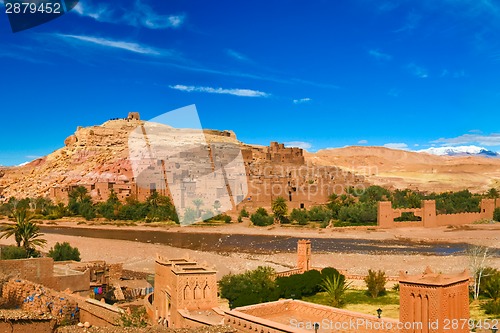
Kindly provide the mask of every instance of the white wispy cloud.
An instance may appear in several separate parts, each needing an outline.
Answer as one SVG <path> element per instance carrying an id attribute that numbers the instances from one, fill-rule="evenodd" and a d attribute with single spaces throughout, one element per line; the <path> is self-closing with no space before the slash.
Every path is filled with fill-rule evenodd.
<path id="1" fill-rule="evenodd" d="M 302 149 L 307 150 L 313 147 L 313 146 L 311 143 L 302 141 L 292 141 L 288 142 L 285 142 L 285 147 L 297 147 Z"/>
<path id="2" fill-rule="evenodd" d="M 140 54 L 157 56 L 166 53 L 164 51 L 151 47 L 132 42 L 118 41 L 99 37 L 80 35 L 58 34 L 54 35 L 66 41 L 75 41 L 93 44 L 99 46 L 110 48 L 125 50 L 131 52 Z"/>
<path id="3" fill-rule="evenodd" d="M 185 15 L 165 15 L 157 14 L 152 8 L 152 7 L 138 0 L 134 4 L 133 8 L 127 10 L 123 9 L 118 6 L 109 5 L 105 3 L 94 4 L 92 1 L 81 1 L 74 7 L 73 11 L 81 16 L 84 16 L 92 18 L 97 21 L 102 22 L 120 24 L 124 24 L 137 27 L 142 27 L 154 29 L 178 28 L 185 22 Z"/>
<path id="4" fill-rule="evenodd" d="M 270 94 L 256 90 L 246 89 L 227 89 L 218 87 L 218 88 L 198 86 L 191 86 L 181 85 L 177 84 L 179 85 L 168 86 L 172 89 L 187 92 L 198 92 L 216 94 L 224 94 L 245 97 L 267 97 L 271 96 Z"/>
<path id="5" fill-rule="evenodd" d="M 411 32 L 417 28 L 420 24 L 421 18 L 422 20 L 422 15 L 418 13 L 414 10 L 411 10 L 407 15 L 404 22 L 403 26 L 396 30 L 395 32 L 398 33 L 407 32 Z"/>
<path id="6" fill-rule="evenodd" d="M 464 145 L 477 144 L 485 146 L 500 146 L 500 133 L 492 133 L 488 135 L 485 135 L 478 133 L 474 134 L 465 134 L 457 137 L 451 138 L 440 138 L 430 142 L 432 143 L 444 145 Z"/>
<path id="7" fill-rule="evenodd" d="M 361 144 L 367 144 L 368 142 L 368 140 L 366 140 L 362 139 L 364 140 L 360 140 L 356 143 Z"/>
<path id="8" fill-rule="evenodd" d="M 311 102 L 313 100 L 310 98 L 303 98 L 299 99 L 294 99 L 293 102 L 295 104 L 302 104 Z"/>
<path id="9" fill-rule="evenodd" d="M 393 57 L 389 54 L 385 53 L 375 49 L 372 49 L 368 51 L 368 54 L 375 59 L 381 61 L 388 61 L 392 60 Z"/>
<path id="10" fill-rule="evenodd" d="M 396 88 L 391 88 L 387 93 L 388 96 L 395 97 L 399 97 L 400 93 L 400 90 Z"/>
<path id="11" fill-rule="evenodd" d="M 384 147 L 394 149 L 406 150 L 408 147 L 409 146 L 405 143 L 387 143 L 383 145 Z"/>
<path id="12" fill-rule="evenodd" d="M 228 56 L 233 58 L 239 61 L 244 62 L 252 62 L 252 60 L 246 56 L 234 50 L 230 49 L 226 49 L 225 51 Z"/>
<path id="13" fill-rule="evenodd" d="M 440 77 L 450 77 L 455 79 L 462 78 L 467 76 L 465 71 L 463 70 L 454 70 L 443 69 L 440 75 Z"/>
<path id="14" fill-rule="evenodd" d="M 406 67 L 409 72 L 413 75 L 419 78 L 428 78 L 429 76 L 428 70 L 425 68 L 414 63 L 409 63 Z"/>

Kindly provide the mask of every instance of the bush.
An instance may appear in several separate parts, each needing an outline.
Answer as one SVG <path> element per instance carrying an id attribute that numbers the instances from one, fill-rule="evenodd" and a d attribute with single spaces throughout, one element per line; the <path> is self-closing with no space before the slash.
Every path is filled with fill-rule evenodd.
<path id="1" fill-rule="evenodd" d="M 495 300 L 497 301 L 492 300 L 486 303 L 482 306 L 485 311 L 486 314 L 491 315 L 500 315 L 500 300 Z"/>
<path id="2" fill-rule="evenodd" d="M 500 272 L 496 271 L 493 275 L 488 276 L 488 278 L 483 281 L 482 284 L 481 289 L 483 289 L 486 296 L 490 298 L 494 301 L 499 301 L 500 299 Z"/>
<path id="3" fill-rule="evenodd" d="M 494 214 L 493 219 L 498 222 L 500 222 L 500 207 L 499 207 L 494 210 Z"/>
<path id="4" fill-rule="evenodd" d="M 240 212 L 239 216 L 242 217 L 249 217 L 250 215 L 248 211 L 244 208 L 240 211 Z"/>
<path id="5" fill-rule="evenodd" d="M 120 316 L 121 326 L 126 327 L 138 327 L 142 328 L 148 326 L 148 317 L 146 313 L 146 311 L 144 307 L 140 307 L 140 308 L 133 310 L 132 310 L 130 314 L 124 313 Z"/>
<path id="6" fill-rule="evenodd" d="M 311 270 L 306 272 L 302 274 L 296 274 L 286 277 L 280 277 L 276 279 L 277 294 L 282 298 L 287 298 L 300 299 L 304 296 L 311 296 L 317 293 L 321 290 L 321 285 L 323 277 L 321 273 L 315 270 Z"/>
<path id="7" fill-rule="evenodd" d="M 266 216 L 255 213 L 256 214 L 252 214 L 250 219 L 253 224 L 257 226 L 268 226 L 273 224 L 275 222 L 274 221 L 273 217 L 269 216 Z"/>
<path id="8" fill-rule="evenodd" d="M 329 210 L 323 207 L 319 206 L 314 206 L 312 207 L 311 207 L 308 213 L 308 219 L 311 221 L 316 221 L 321 222 L 330 220 L 332 216 L 332 212 Z"/>
<path id="9" fill-rule="evenodd" d="M 23 247 L 11 246 L 6 246 L 1 248 L 1 256 L 0 256 L 2 260 L 23 259 L 27 258 L 28 256 L 27 252 L 26 251 Z"/>
<path id="10" fill-rule="evenodd" d="M 377 219 L 377 207 L 375 203 L 367 202 L 361 202 L 350 206 L 345 206 L 340 209 L 339 214 L 339 220 L 348 222 L 356 224 L 372 224 L 376 223 Z"/>
<path id="11" fill-rule="evenodd" d="M 385 274 L 385 272 L 380 270 L 376 272 L 370 269 L 367 275 L 364 280 L 368 288 L 367 292 L 372 298 L 376 298 L 385 294 L 386 290 L 385 285 L 387 281 Z"/>
<path id="12" fill-rule="evenodd" d="M 54 261 L 64 261 L 69 260 L 80 261 L 80 253 L 78 249 L 79 248 L 73 247 L 67 242 L 62 243 L 57 242 L 54 247 L 49 250 L 48 256 L 54 259 Z"/>
<path id="13" fill-rule="evenodd" d="M 259 214 L 264 216 L 268 216 L 269 215 L 266 209 L 262 207 L 260 207 L 256 210 L 255 214 Z"/>
<path id="14" fill-rule="evenodd" d="M 295 221 L 300 225 L 306 225 L 308 221 L 308 215 L 306 210 L 300 209 L 296 209 L 294 208 L 291 213 L 290 216 L 290 220 Z"/>
<path id="15" fill-rule="evenodd" d="M 263 267 L 261 266 L 252 271 L 247 271 L 246 273 L 233 275 L 233 274 L 226 275 L 220 280 L 219 285 L 221 297 L 228 299 L 229 305 L 231 309 L 237 307 L 265 302 L 273 301 L 278 299 L 275 292 L 274 270 L 269 267 Z"/>
<path id="16" fill-rule="evenodd" d="M 237 220 L 240 224 L 242 221 L 242 217 L 240 216 L 239 215 Z"/>

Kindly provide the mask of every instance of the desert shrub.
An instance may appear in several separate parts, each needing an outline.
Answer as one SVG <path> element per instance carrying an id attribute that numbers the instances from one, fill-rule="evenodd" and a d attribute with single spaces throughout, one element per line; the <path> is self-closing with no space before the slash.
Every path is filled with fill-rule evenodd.
<path id="1" fill-rule="evenodd" d="M 240 274 L 232 274 L 226 275 L 220 280 L 219 285 L 221 297 L 226 298 L 229 302 L 230 309 L 231 308 L 277 300 L 275 289 L 275 283 L 274 276 L 275 272 L 273 268 L 260 266 L 257 269 Z"/>
<path id="2" fill-rule="evenodd" d="M 248 211 L 244 208 L 240 211 L 239 216 L 242 217 L 249 217 L 250 215 Z"/>
<path id="3" fill-rule="evenodd" d="M 488 276 L 482 281 L 481 285 L 481 289 L 482 289 L 484 295 L 490 298 L 495 301 L 499 301 L 500 299 L 500 272 L 498 271 L 497 271 Z"/>
<path id="4" fill-rule="evenodd" d="M 498 222 L 500 222 L 500 207 L 499 207 L 494 210 L 494 214 L 493 219 Z"/>
<path id="5" fill-rule="evenodd" d="M 96 216 L 96 212 L 94 207 L 91 202 L 84 202 L 80 204 L 79 209 L 80 215 L 86 219 L 87 220 L 91 220 L 95 218 Z"/>
<path id="6" fill-rule="evenodd" d="M 259 207 L 255 212 L 255 214 L 259 214 L 264 216 L 268 216 L 269 215 L 266 209 L 262 207 Z"/>
<path id="7" fill-rule="evenodd" d="M 238 215 L 237 222 L 241 223 L 242 222 L 242 218 L 243 217 L 239 216 Z"/>
<path id="8" fill-rule="evenodd" d="M 54 261 L 63 261 L 70 260 L 79 261 L 81 260 L 80 255 L 78 248 L 74 247 L 73 247 L 67 242 L 65 242 L 61 243 L 57 242 L 54 247 L 49 250 L 48 255 L 50 257 L 54 259 Z"/>
<path id="9" fill-rule="evenodd" d="M 500 300 L 493 300 L 486 302 L 482 307 L 484 310 L 486 314 L 491 315 L 500 315 Z"/>
<path id="10" fill-rule="evenodd" d="M 210 221 L 222 221 L 226 223 L 231 223 L 232 218 L 226 214 L 220 214 L 213 216 L 206 220 L 207 222 Z"/>
<path id="11" fill-rule="evenodd" d="M 385 272 L 380 270 L 376 271 L 369 269 L 368 274 L 364 279 L 367 286 L 367 291 L 369 295 L 373 298 L 375 298 L 382 295 L 386 293 L 385 285 L 387 281 L 385 274 Z"/>
<path id="12" fill-rule="evenodd" d="M 274 221 L 273 217 L 268 215 L 267 211 L 263 208 L 259 208 L 255 213 L 251 215 L 250 219 L 253 224 L 257 226 L 266 226 L 271 225 L 275 222 Z"/>
<path id="13" fill-rule="evenodd" d="M 349 222 L 355 224 L 372 224 L 376 223 L 377 219 L 377 207 L 375 203 L 369 202 L 361 202 L 348 206 L 344 206 L 340 209 L 339 214 L 339 220 Z"/>
<path id="14" fill-rule="evenodd" d="M 198 215 L 197 211 L 194 209 L 190 207 L 189 207 L 187 208 L 186 208 L 184 213 L 183 222 L 185 224 L 193 223 L 196 219 Z"/>
<path id="15" fill-rule="evenodd" d="M 130 314 L 126 313 L 123 313 L 120 318 L 120 326 L 125 327 L 138 327 L 142 328 L 148 326 L 148 317 L 146 313 L 146 309 L 143 307 L 141 307 L 134 310 L 132 310 Z"/>
<path id="16" fill-rule="evenodd" d="M 23 247 L 11 246 L 6 246 L 1 248 L 1 256 L 0 256 L 2 260 L 23 259 L 27 258 L 28 256 L 27 252 L 26 251 Z"/>
<path id="17" fill-rule="evenodd" d="M 319 271 L 315 270 L 311 270 L 306 272 L 302 274 L 296 274 L 286 277 L 280 277 L 276 279 L 276 284 L 278 296 L 282 298 L 287 298 L 300 299 L 304 296 L 310 296 L 315 294 L 321 290 L 321 283 L 323 279 L 322 275 Z"/>
<path id="18" fill-rule="evenodd" d="M 308 221 L 308 215 L 306 210 L 302 209 L 296 209 L 294 208 L 291 213 L 290 215 L 290 219 L 291 221 L 295 221 L 300 225 L 306 225 Z"/>
<path id="19" fill-rule="evenodd" d="M 321 206 L 314 206 L 312 207 L 311 207 L 308 213 L 308 219 L 311 221 L 323 221 L 327 220 L 328 221 L 330 220 L 332 216 L 332 212 L 329 210 Z"/>
<path id="20" fill-rule="evenodd" d="M 202 220 L 206 222 L 209 222 L 213 217 L 214 219 L 214 213 L 211 211 L 205 211 L 201 216 Z"/>

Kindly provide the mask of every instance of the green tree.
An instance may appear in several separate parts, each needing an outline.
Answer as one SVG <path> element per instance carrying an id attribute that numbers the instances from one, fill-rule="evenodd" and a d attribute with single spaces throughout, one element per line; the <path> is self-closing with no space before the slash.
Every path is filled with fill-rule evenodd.
<path id="1" fill-rule="evenodd" d="M 269 216 L 267 212 L 264 208 L 258 208 L 256 212 L 250 216 L 250 219 L 253 224 L 257 226 L 265 226 L 272 225 L 273 223 L 273 217 Z"/>
<path id="2" fill-rule="evenodd" d="M 197 211 L 196 211 L 190 207 L 187 207 L 185 210 L 183 218 L 183 224 L 190 224 L 196 221 L 198 215 Z"/>
<path id="3" fill-rule="evenodd" d="M 306 210 L 304 209 L 296 209 L 294 208 L 291 213 L 290 215 L 290 219 L 293 221 L 295 221 L 300 225 L 306 225 L 308 222 L 308 215 Z"/>
<path id="4" fill-rule="evenodd" d="M 330 304 L 329 306 L 338 307 L 342 306 L 343 302 L 343 296 L 345 292 L 349 287 L 351 283 L 346 283 L 345 278 L 344 279 L 339 275 L 328 276 L 324 278 L 320 286 L 327 293 Z"/>
<path id="5" fill-rule="evenodd" d="M 367 286 L 367 291 L 369 295 L 373 298 L 377 298 L 377 297 L 382 295 L 386 293 L 385 285 L 387 281 L 385 274 L 385 272 L 380 270 L 376 271 L 369 269 L 368 274 L 364 279 Z"/>
<path id="6" fill-rule="evenodd" d="M 486 195 L 488 198 L 493 199 L 500 198 L 500 194 L 498 190 L 496 188 L 492 188 L 490 189 L 489 189 Z"/>
<path id="7" fill-rule="evenodd" d="M 220 201 L 219 200 L 215 200 L 213 205 L 214 211 L 215 209 L 216 214 L 219 214 L 219 210 L 221 207 L 222 206 Z"/>
<path id="8" fill-rule="evenodd" d="M 495 221 L 500 222 L 500 207 L 496 208 L 495 207 L 493 218 Z"/>
<path id="9" fill-rule="evenodd" d="M 275 292 L 274 268 L 260 266 L 257 269 L 240 274 L 232 274 L 226 275 L 220 280 L 219 285 L 221 297 L 226 298 L 229 302 L 230 309 L 237 307 L 265 302 L 273 301 L 278 299 L 278 298 Z"/>
<path id="10" fill-rule="evenodd" d="M 80 253 L 78 249 L 79 248 L 73 247 L 67 242 L 65 242 L 61 243 L 57 242 L 54 247 L 49 250 L 48 255 L 50 257 L 54 259 L 54 261 L 65 261 L 69 260 L 80 261 Z"/>
<path id="11" fill-rule="evenodd" d="M 192 203 L 195 205 L 196 209 L 196 215 L 197 213 L 196 217 L 200 217 L 200 208 L 203 204 L 203 200 L 201 198 L 197 198 L 192 201 Z"/>
<path id="12" fill-rule="evenodd" d="M 288 212 L 288 209 L 286 201 L 283 197 L 279 196 L 273 201 L 271 206 L 272 210 L 277 222 L 281 223 L 284 219 Z"/>
<path id="13" fill-rule="evenodd" d="M 95 217 L 95 209 L 92 202 L 91 198 L 86 188 L 82 186 L 77 186 L 70 191 L 68 195 L 69 199 L 68 205 L 68 209 L 72 214 L 76 215 L 80 215 L 89 220 Z"/>
<path id="14" fill-rule="evenodd" d="M 487 280 L 483 282 L 484 293 L 495 302 L 500 300 L 500 272 L 497 271 L 494 275 L 490 276 Z"/>
<path id="15" fill-rule="evenodd" d="M 239 216 L 244 217 L 249 217 L 250 215 L 248 211 L 244 208 L 242 208 L 239 214 Z"/>
<path id="16" fill-rule="evenodd" d="M 46 242 L 46 240 L 42 238 L 43 235 L 36 224 L 31 221 L 32 216 L 24 209 L 14 211 L 16 223 L 2 228 L 0 232 L 0 238 L 9 238 L 14 235 L 17 247 L 22 246 L 26 252 L 28 257 L 37 255 L 36 248 L 43 246 Z"/>
<path id="17" fill-rule="evenodd" d="M 148 210 L 147 215 L 147 221 L 165 221 L 169 220 L 174 221 L 177 223 L 179 222 L 175 208 L 168 196 L 164 196 L 160 195 L 154 191 L 146 201 L 146 205 Z"/>

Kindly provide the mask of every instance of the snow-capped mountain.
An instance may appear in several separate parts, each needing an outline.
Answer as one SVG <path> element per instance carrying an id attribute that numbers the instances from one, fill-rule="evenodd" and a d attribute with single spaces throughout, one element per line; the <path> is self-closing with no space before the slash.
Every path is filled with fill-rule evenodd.
<path id="1" fill-rule="evenodd" d="M 500 153 L 481 147 L 470 145 L 471 146 L 439 147 L 432 147 L 427 149 L 419 150 L 418 152 L 431 154 L 435 155 L 446 156 L 472 156 L 495 157 L 500 157 Z"/>

